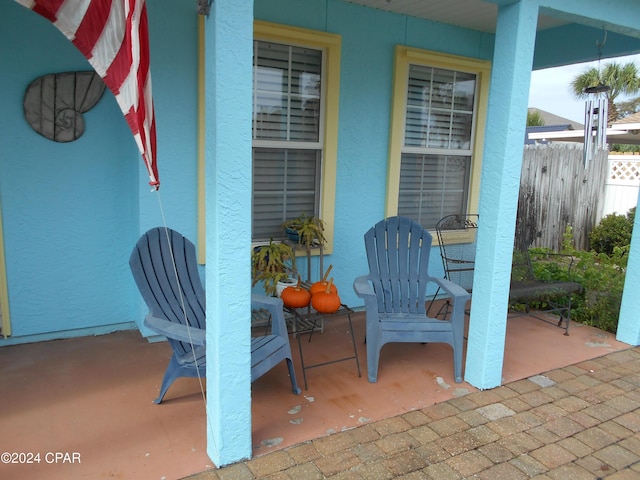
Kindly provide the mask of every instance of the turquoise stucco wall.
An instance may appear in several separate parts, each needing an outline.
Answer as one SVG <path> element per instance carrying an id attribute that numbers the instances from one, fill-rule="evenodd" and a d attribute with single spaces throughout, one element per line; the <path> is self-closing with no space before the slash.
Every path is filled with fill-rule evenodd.
<path id="1" fill-rule="evenodd" d="M 533 61 L 537 7 L 531 3 L 521 2 L 499 7 L 496 40 L 496 55 L 489 94 L 493 101 L 489 103 L 482 175 L 479 215 L 482 220 L 479 225 L 477 237 L 478 253 L 474 272 L 473 299 L 470 319 L 464 380 L 481 389 L 491 388 L 500 385 L 507 320 L 509 286 L 522 158 L 524 136 L 531 66 Z"/>
<path id="2" fill-rule="evenodd" d="M 342 44 L 338 152 L 334 252 L 325 259 L 324 266 L 333 265 L 332 272 L 342 300 L 348 304 L 357 306 L 362 304 L 352 291 L 352 282 L 356 276 L 367 272 L 363 238 L 364 232 L 384 216 L 387 175 L 387 163 L 394 53 L 395 46 L 401 44 L 488 60 L 492 55 L 493 41 L 490 35 L 366 8 L 336 0 L 307 2 L 291 0 L 257 0 L 254 6 L 255 19 L 341 34 Z M 433 275 L 442 276 L 437 249 L 434 249 Z"/>
<path id="3" fill-rule="evenodd" d="M 251 428 L 251 364 L 250 299 L 247 293 L 250 282 L 248 254 L 251 250 L 251 157 L 253 16 L 252 1 L 216 0 L 210 16 L 205 21 L 205 50 L 215 55 L 208 55 L 205 62 L 206 80 L 206 115 L 217 127 L 206 131 L 206 234 L 208 247 L 206 252 L 207 376 L 207 411 L 208 415 L 207 452 L 216 465 L 221 466 L 252 456 Z M 216 244 L 223 248 L 210 248 Z"/>
<path id="4" fill-rule="evenodd" d="M 454 27 L 438 23 L 367 8 L 337 0 L 299 2 L 295 0 L 255 0 L 254 13 L 256 19 L 340 34 L 342 38 L 342 51 L 334 253 L 325 260 L 325 268 L 329 263 L 333 265 L 332 273 L 339 288 L 342 300 L 351 305 L 361 305 L 360 301 L 352 292 L 351 285 L 354 277 L 367 271 L 362 237 L 365 231 L 384 216 L 387 173 L 387 163 L 394 48 L 397 44 L 486 60 L 493 60 L 494 35 Z M 541 45 L 546 51 L 536 53 L 533 67 L 571 63 L 573 58 L 591 59 L 598 53 L 594 47 L 596 39 L 601 39 L 602 31 L 594 27 L 569 26 L 564 37 L 560 28 L 541 32 L 536 39 L 536 49 Z M 628 52 L 640 48 L 640 41 L 610 33 L 607 54 L 615 52 Z M 435 276 L 442 276 L 438 250 L 434 248 L 432 252 L 431 272 Z"/>
<path id="5" fill-rule="evenodd" d="M 12 1 L 0 2 L 0 105 L 0 196 L 2 208 L 8 284 L 13 336 L 0 341 L 0 345 L 85 334 L 98 333 L 135 326 L 132 322 L 141 320 L 144 310 L 128 268 L 128 254 L 142 230 L 162 223 L 156 195 L 150 193 L 147 176 L 133 138 L 112 94 L 106 91 L 99 103 L 85 115 L 85 134 L 73 143 L 55 143 L 34 132 L 24 119 L 22 103 L 25 88 L 32 80 L 44 74 L 92 69 L 80 53 L 47 21 Z M 151 42 L 158 48 L 152 53 L 152 74 L 154 83 L 163 202 L 167 216 L 173 225 L 195 237 L 195 85 L 197 44 L 193 6 L 177 2 L 149 2 Z"/>
<path id="6" fill-rule="evenodd" d="M 0 96 L 3 107 L 0 112 L 0 192 L 2 199 L 5 246 L 13 335 L 12 339 L 0 341 L 0 345 L 25 336 L 45 334 L 64 336 L 64 331 L 78 329 L 99 330 L 108 325 L 118 325 L 132 320 L 133 286 L 120 258 L 125 256 L 134 237 L 130 226 L 136 217 L 137 199 L 131 194 L 137 190 L 136 147 L 112 95 L 105 95 L 95 107 L 84 115 L 86 127 L 85 134 L 76 141 L 68 143 L 52 142 L 33 131 L 24 118 L 22 103 L 25 88 L 35 78 L 44 74 L 91 69 L 89 65 L 70 43 L 47 22 L 14 2 L 3 2 L 0 6 L 0 61 L 3 73 L 0 77 Z"/>
<path id="7" fill-rule="evenodd" d="M 3 216 L 9 293 L 14 337 L 0 344 L 130 327 L 132 321 L 140 322 L 145 311 L 129 273 L 127 262 L 130 249 L 141 232 L 163 222 L 156 194 L 150 193 L 140 155 L 111 94 L 107 92 L 98 105 L 86 114 L 87 132 L 76 142 L 58 145 L 33 132 L 22 117 L 22 99 L 25 86 L 38 75 L 90 67 L 82 57 L 48 22 L 12 1 L 0 2 L 0 105 L 0 198 Z M 333 275 L 346 304 L 361 305 L 351 288 L 353 278 L 366 271 L 362 233 L 384 216 L 394 47 L 399 44 L 488 60 L 492 60 L 494 36 L 372 9 L 336 0 L 255 0 L 254 15 L 256 19 L 335 33 L 342 36 L 342 50 L 334 253 L 324 260 L 334 266 Z M 174 0 L 148 0 L 153 87 L 156 112 L 162 203 L 167 224 L 196 240 L 196 195 L 197 17 L 194 3 Z M 592 52 L 594 41 L 557 43 L 578 59 L 578 49 Z M 562 63 L 555 47 L 554 56 L 540 57 L 541 64 Z M 433 275 L 441 276 L 440 261 L 433 261 Z"/>
<path id="8" fill-rule="evenodd" d="M 151 195 L 138 151 L 110 93 L 87 116 L 87 132 L 79 141 L 63 145 L 47 141 L 31 131 L 22 117 L 21 101 L 25 86 L 39 74 L 89 68 L 87 63 L 51 25 L 12 1 L 0 3 L 0 159 L 0 190 L 14 338 L 0 341 L 0 345 L 131 327 L 141 320 L 145 311 L 126 265 L 130 250 L 141 232 L 163 222 L 156 193 Z M 336 0 L 255 0 L 254 18 L 342 35 L 342 53 L 334 252 L 328 259 L 344 302 L 357 307 L 360 303 L 350 288 L 354 277 L 366 271 L 362 234 L 384 215 L 393 55 L 397 44 L 489 60 L 493 57 L 494 36 L 373 10 Z M 217 133 L 215 120 L 210 122 L 206 138 L 213 142 L 226 131 L 242 151 L 239 170 L 233 168 L 235 149 L 230 145 L 207 145 L 207 203 L 217 195 L 227 195 L 220 205 L 214 200 L 207 213 L 209 276 L 207 295 L 212 326 L 208 331 L 208 355 L 215 357 L 207 377 L 218 393 L 207 398 L 209 454 L 222 464 L 250 455 L 250 388 L 248 374 L 248 294 L 243 298 L 242 285 L 248 283 L 248 265 L 238 268 L 244 246 L 248 246 L 248 132 L 229 123 Z M 168 225 L 196 239 L 196 131 L 197 17 L 194 3 L 178 0 L 148 0 L 162 204 Z M 471 380 L 481 387 L 497 384 L 502 358 L 491 349 L 503 346 L 503 319 L 473 314 L 489 324 L 480 327 L 485 340 L 495 332 L 497 341 L 472 344 L 471 361 L 479 360 Z M 498 153 L 501 168 L 520 143 L 525 94 L 515 94 L 517 105 L 509 105 L 515 95 L 505 93 L 496 97 L 503 105 L 492 106 L 496 136 L 513 130 L 504 149 L 496 139 L 485 151 Z M 235 14 L 246 41 L 251 13 L 241 10 L 249 1 L 221 0 L 214 5 L 222 13 L 216 22 L 225 23 L 225 12 Z M 232 97 L 209 103 L 222 111 L 211 112 L 218 122 L 245 119 L 246 107 L 231 115 Z M 511 231 L 504 207 L 492 217 L 498 234 Z M 248 72 L 246 60 L 238 68 L 210 61 L 221 77 L 235 71 Z M 507 293 L 504 286 L 492 290 L 484 303 Z M 505 234 L 497 243 L 486 234 L 487 244 L 503 246 L 510 242 Z M 223 251 L 236 234 L 244 238 L 229 251 Z M 442 275 L 435 248 L 432 274 Z M 522 64 L 508 77 L 524 79 Z M 488 181 L 495 187 L 505 180 L 491 175 Z M 223 280 L 230 279 L 233 296 L 224 290 Z M 492 271 L 503 275 L 507 268 L 501 264 Z M 227 224 L 237 232 L 217 232 Z M 499 198 L 515 199 L 513 189 Z M 242 196 L 237 205 L 232 203 L 234 193 Z M 231 85 L 222 90 L 235 94 Z M 507 78 L 502 85 L 512 90 Z M 494 113 L 506 107 L 507 114 Z M 229 318 L 230 328 L 222 332 Z"/>
<path id="9" fill-rule="evenodd" d="M 617 331 L 617 340 L 634 345 L 640 344 L 640 322 L 638 322 L 638 313 L 640 310 L 640 297 L 637 293 L 640 285 L 640 233 L 640 216 L 636 215 L 634 221 L 633 231 L 634 233 L 631 242 L 625 281 L 625 287 L 621 304 L 620 316 L 620 320 Z M 640 192 L 639 192 L 637 205 L 640 205 Z"/>

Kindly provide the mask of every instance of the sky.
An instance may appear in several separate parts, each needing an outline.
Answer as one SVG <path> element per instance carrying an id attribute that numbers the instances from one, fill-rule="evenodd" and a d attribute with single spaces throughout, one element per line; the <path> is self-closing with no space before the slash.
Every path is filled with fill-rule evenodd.
<path id="1" fill-rule="evenodd" d="M 598 67 L 598 61 L 535 71 L 532 73 L 528 106 L 532 108 L 537 108 L 582 124 L 584 123 L 585 100 L 576 100 L 572 92 L 570 85 L 574 78 L 590 67 Z M 640 72 L 640 54 L 612 59 L 602 59 L 599 65 L 603 66 L 614 61 L 618 63 L 624 64 L 634 60 Z M 622 100 L 622 96 L 617 99 Z"/>

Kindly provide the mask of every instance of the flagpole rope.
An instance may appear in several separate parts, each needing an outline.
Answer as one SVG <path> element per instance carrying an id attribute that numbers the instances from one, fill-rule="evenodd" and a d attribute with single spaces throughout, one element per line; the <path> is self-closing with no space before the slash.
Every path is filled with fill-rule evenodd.
<path id="1" fill-rule="evenodd" d="M 160 213 L 162 220 L 162 224 L 164 228 L 173 268 L 179 293 L 180 303 L 184 316 L 185 326 L 186 324 L 194 363 L 196 366 L 196 371 L 205 410 L 205 417 L 210 429 L 213 433 L 213 427 L 208 416 L 206 406 L 206 394 L 203 383 L 202 378 L 200 374 L 199 367 L 191 334 L 191 327 L 187 316 L 182 289 L 179 280 L 172 244 L 170 239 L 164 210 L 161 198 L 160 191 L 157 189 L 153 189 L 157 195 Z M 211 437 L 215 446 L 215 437 Z M 205 313 L 205 325 L 206 323 L 206 311 Z M 205 351 L 205 359 L 206 357 L 206 349 Z"/>

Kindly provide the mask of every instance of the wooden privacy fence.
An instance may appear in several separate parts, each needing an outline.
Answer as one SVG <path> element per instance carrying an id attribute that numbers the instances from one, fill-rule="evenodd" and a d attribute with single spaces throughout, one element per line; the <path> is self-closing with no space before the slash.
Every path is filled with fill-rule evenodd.
<path id="1" fill-rule="evenodd" d="M 588 250 L 589 246 L 588 235 L 599 219 L 604 199 L 605 180 L 608 172 L 608 152 L 604 150 L 596 151 L 593 159 L 585 171 L 583 161 L 583 146 L 579 144 L 552 144 L 548 145 L 525 145 L 522 167 L 516 227 L 515 246 L 519 251 L 532 247 L 547 247 L 559 252 L 567 225 L 572 225 L 575 249 Z"/>

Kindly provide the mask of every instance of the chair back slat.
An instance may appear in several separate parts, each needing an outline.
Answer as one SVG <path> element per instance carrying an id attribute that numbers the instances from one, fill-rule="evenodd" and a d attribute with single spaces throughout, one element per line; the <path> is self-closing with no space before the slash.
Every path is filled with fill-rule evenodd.
<path id="1" fill-rule="evenodd" d="M 387 313 L 425 313 L 425 299 L 427 284 L 430 280 L 428 266 L 432 240 L 431 235 L 419 224 L 406 217 L 391 217 L 378 223 L 365 234 L 365 245 L 369 266 L 369 278 L 376 294 L 379 311 Z"/>
<path id="2" fill-rule="evenodd" d="M 151 315 L 155 317 L 201 329 L 205 329 L 205 294 L 198 274 L 195 247 L 193 243 L 174 230 L 163 227 L 156 227 L 146 232 L 139 240 L 130 257 L 130 265 L 134 278 Z M 191 346 L 182 342 L 172 341 L 180 345 L 179 350 L 186 352 L 191 351 Z"/>

